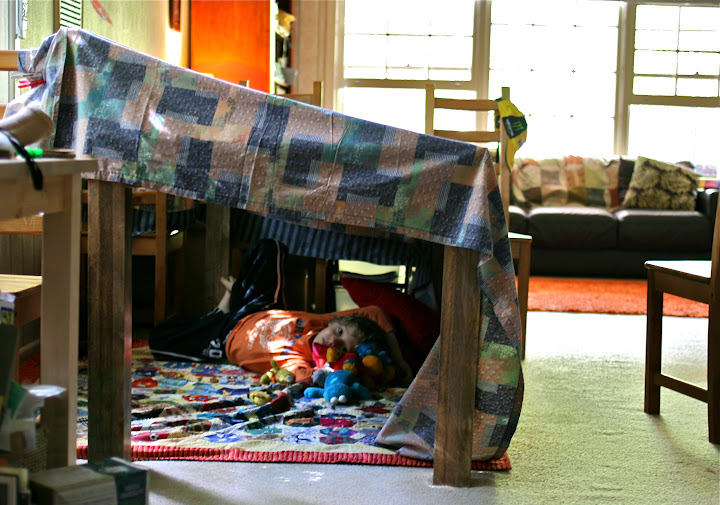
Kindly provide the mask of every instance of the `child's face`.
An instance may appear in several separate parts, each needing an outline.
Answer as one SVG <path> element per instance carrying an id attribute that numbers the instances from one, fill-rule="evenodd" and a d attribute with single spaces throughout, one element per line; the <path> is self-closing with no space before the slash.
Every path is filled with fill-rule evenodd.
<path id="1" fill-rule="evenodd" d="M 354 352 L 357 346 L 357 339 L 354 332 L 354 328 L 343 325 L 336 322 L 331 322 L 328 327 L 319 332 L 315 337 L 314 342 L 327 347 L 331 347 L 344 352 Z"/>

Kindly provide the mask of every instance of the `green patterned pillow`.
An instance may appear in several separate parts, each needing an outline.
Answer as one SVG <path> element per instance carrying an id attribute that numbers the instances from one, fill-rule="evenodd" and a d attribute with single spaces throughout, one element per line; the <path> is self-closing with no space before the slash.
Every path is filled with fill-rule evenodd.
<path id="1" fill-rule="evenodd" d="M 622 204 L 628 208 L 636 208 L 670 210 L 694 210 L 696 205 L 696 193 L 699 174 L 683 167 L 638 156 L 628 190 Z"/>

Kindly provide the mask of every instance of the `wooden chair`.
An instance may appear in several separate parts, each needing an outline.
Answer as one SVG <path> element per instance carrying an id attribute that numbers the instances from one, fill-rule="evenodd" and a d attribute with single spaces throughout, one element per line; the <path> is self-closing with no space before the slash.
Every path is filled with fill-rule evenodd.
<path id="1" fill-rule="evenodd" d="M 169 235 L 173 230 L 167 230 L 168 215 L 167 194 L 136 187 L 132 193 L 132 206 L 154 207 L 156 228 L 154 233 L 146 233 L 132 237 L 132 255 L 137 256 L 152 256 L 154 260 L 154 287 L 153 322 L 156 324 L 167 318 L 168 263 L 170 254 L 179 254 L 176 272 L 176 294 L 181 292 L 183 276 L 182 253 L 184 249 L 184 232 Z M 42 235 L 42 217 L 31 219 L 21 219 L 0 223 L 0 234 Z M 0 50 L 0 71 L 17 71 L 17 51 Z M 82 253 L 87 254 L 87 227 L 84 223 L 82 237 Z M 186 207 L 194 203 L 189 199 L 183 199 L 183 205 Z M 87 203 L 87 190 L 83 190 L 83 202 Z M 5 113 L 5 105 L 0 105 L 0 116 Z"/>
<path id="2" fill-rule="evenodd" d="M 508 139 L 503 127 L 491 131 L 478 129 L 470 131 L 440 130 L 434 127 L 435 109 L 445 109 L 461 111 L 471 111 L 477 113 L 498 113 L 497 101 L 486 99 L 462 99 L 436 98 L 434 84 L 426 84 L 426 125 L 425 130 L 427 134 L 449 139 L 479 144 L 498 143 L 498 161 L 495 166 L 506 218 L 509 226 L 510 180 L 510 168 L 507 164 L 504 154 L 508 144 Z M 509 236 L 512 258 L 518 262 L 517 270 L 518 280 L 518 298 L 522 329 L 521 344 L 521 359 L 525 357 L 526 330 L 532 236 L 509 232 Z M 509 99 L 509 88 L 505 87 L 502 90 L 502 99 Z"/>
<path id="3" fill-rule="evenodd" d="M 708 412 L 709 442 L 716 444 L 720 443 L 720 263 L 720 204 L 716 208 L 711 260 L 678 260 L 660 261 L 650 260 L 645 263 L 648 275 L 645 386 L 644 411 L 649 414 L 660 414 L 660 388 L 664 387 L 707 403 Z M 707 364 L 707 389 L 662 373 L 662 340 L 663 296 L 664 292 L 709 305 Z"/>
<path id="4" fill-rule="evenodd" d="M 174 291 L 181 294 L 184 277 L 183 272 L 184 267 L 183 260 L 184 256 L 185 234 L 181 231 L 171 235 L 167 228 L 168 219 L 167 200 L 167 195 L 161 192 L 136 189 L 132 191 L 132 204 L 136 206 L 155 207 L 156 227 L 155 232 L 146 233 L 132 237 L 132 256 L 152 256 L 154 260 L 154 288 L 153 319 L 154 325 L 167 318 L 168 309 L 168 263 L 171 255 L 176 255 L 175 282 Z M 0 221 L 0 235 L 42 235 L 42 216 L 36 216 L 29 219 L 17 219 L 5 221 Z M 82 223 L 81 250 L 82 254 L 87 254 L 88 237 L 87 232 L 87 223 Z M 83 201 L 87 203 L 87 190 L 83 190 Z M 174 309 L 178 310 L 179 300 L 176 296 Z M 159 241 L 158 237 L 167 237 Z"/>
<path id="5" fill-rule="evenodd" d="M 185 235 L 184 231 L 168 230 L 168 223 L 169 214 L 168 205 L 168 195 L 160 192 L 141 188 L 132 188 L 131 205 L 135 208 L 144 208 L 155 214 L 155 231 L 132 236 L 131 247 L 133 256 L 146 256 L 153 257 L 154 263 L 154 274 L 153 323 L 157 325 L 168 317 L 168 302 L 169 260 L 172 255 L 176 255 L 175 276 L 173 313 L 178 311 L 184 282 L 184 257 Z M 87 254 L 88 250 L 87 222 L 82 224 L 81 249 L 82 254 Z M 183 204 L 188 207 L 195 203 L 189 199 L 182 199 Z M 87 190 L 83 190 L 82 199 L 87 204 L 88 194 Z"/>
<path id="6" fill-rule="evenodd" d="M 313 88 L 311 93 L 297 93 L 277 95 L 283 97 L 317 106 L 322 107 L 324 95 L 324 88 L 323 81 L 313 81 Z"/>

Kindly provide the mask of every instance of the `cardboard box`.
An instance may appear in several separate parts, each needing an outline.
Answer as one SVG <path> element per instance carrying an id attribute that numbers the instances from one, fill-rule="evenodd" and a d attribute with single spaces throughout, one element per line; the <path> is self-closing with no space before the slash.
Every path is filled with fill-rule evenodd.
<path id="1" fill-rule="evenodd" d="M 30 479 L 30 488 L 33 502 L 38 505 L 117 505 L 115 482 L 113 477 L 96 472 L 85 466 L 81 465 L 51 469 L 31 474 Z"/>
<path id="2" fill-rule="evenodd" d="M 118 505 L 145 505 L 148 503 L 149 489 L 149 475 L 146 469 L 116 457 L 115 457 L 96 462 L 90 462 L 81 466 L 86 466 L 94 471 L 107 476 L 113 477 L 115 481 L 117 502 Z"/>

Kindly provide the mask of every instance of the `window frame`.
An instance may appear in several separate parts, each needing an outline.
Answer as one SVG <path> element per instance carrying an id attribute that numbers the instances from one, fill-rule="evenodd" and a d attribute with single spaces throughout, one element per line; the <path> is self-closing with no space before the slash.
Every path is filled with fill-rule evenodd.
<path id="1" fill-rule="evenodd" d="M 338 89 L 352 87 L 399 89 L 424 89 L 426 83 L 434 83 L 437 89 L 447 89 L 476 91 L 481 95 L 487 95 L 489 71 L 488 64 L 489 60 L 490 20 L 490 8 L 491 0 L 476 0 L 475 4 L 472 66 L 470 80 L 464 81 L 393 79 L 361 79 L 344 77 L 344 35 L 345 31 L 344 18 L 344 1 L 337 3 L 341 4 L 338 10 L 338 20 L 336 24 L 339 33 L 336 50 L 337 68 L 336 82 Z M 482 39 L 482 44 L 477 42 Z"/>
<path id="2" fill-rule="evenodd" d="M 16 22 L 16 2 L 7 2 L 0 2 L 0 8 L 1 12 L 0 19 L 0 34 L 2 34 L 2 39 L 0 42 L 0 49 L 5 50 L 15 50 Z M 11 101 L 15 96 L 15 88 L 13 79 L 10 76 L 11 72 L 2 72 L 0 84 L 0 103 L 5 103 Z"/>

